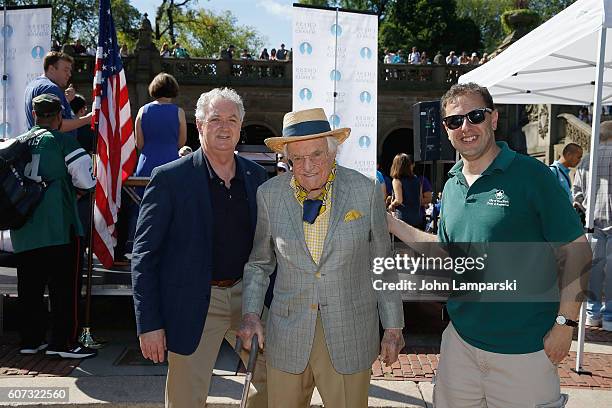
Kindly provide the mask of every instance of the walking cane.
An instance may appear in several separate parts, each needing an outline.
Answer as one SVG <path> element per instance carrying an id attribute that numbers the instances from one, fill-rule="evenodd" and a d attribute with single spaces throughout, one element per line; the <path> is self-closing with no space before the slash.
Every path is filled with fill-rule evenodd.
<path id="1" fill-rule="evenodd" d="M 246 408 L 247 401 L 252 380 L 255 369 L 256 360 L 259 348 L 258 339 L 257 333 L 252 336 L 252 342 L 248 362 L 246 368 L 246 373 L 245 382 L 243 390 L 240 404 L 240 408 Z M 236 342 L 236 350 L 239 354 L 242 350 L 242 341 L 239 337 Z"/>

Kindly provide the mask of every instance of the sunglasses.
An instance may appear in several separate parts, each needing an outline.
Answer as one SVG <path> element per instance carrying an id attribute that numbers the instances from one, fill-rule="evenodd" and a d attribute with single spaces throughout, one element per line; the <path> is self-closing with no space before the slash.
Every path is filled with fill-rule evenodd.
<path id="1" fill-rule="evenodd" d="M 451 115 L 446 117 L 441 120 L 446 126 L 449 130 L 455 130 L 459 128 L 463 125 L 465 117 L 470 123 L 475 125 L 484 122 L 486 116 L 486 112 L 492 113 L 494 109 L 488 108 L 479 108 L 471 111 L 463 115 Z"/>

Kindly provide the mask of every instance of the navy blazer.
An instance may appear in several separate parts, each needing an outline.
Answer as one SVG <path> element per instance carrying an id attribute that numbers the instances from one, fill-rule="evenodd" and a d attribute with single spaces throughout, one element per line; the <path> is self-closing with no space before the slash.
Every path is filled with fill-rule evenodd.
<path id="1" fill-rule="evenodd" d="M 132 254 L 132 279 L 135 314 L 138 334 L 165 328 L 167 349 L 173 352 L 188 355 L 195 351 L 200 341 L 210 301 L 210 282 L 212 274 L 212 206 L 210 201 L 209 178 L 201 147 L 192 154 L 154 169 L 141 204 Z M 236 171 L 241 173 L 245 183 L 252 228 L 251 237 L 253 237 L 256 224 L 256 190 L 267 178 L 267 173 L 263 167 L 247 159 L 236 156 Z"/>

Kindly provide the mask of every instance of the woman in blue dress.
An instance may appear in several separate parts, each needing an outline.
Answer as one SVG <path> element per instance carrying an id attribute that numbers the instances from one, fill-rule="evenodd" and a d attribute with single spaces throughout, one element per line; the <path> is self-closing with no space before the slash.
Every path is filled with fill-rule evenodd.
<path id="1" fill-rule="evenodd" d="M 417 228 L 424 229 L 425 225 L 425 207 L 431 203 L 432 197 L 432 189 L 429 180 L 423 176 L 416 176 L 413 171 L 414 167 L 414 163 L 411 157 L 403 152 L 394 157 L 390 173 L 392 179 L 393 198 L 389 208 L 390 211 L 396 211 L 401 220 Z"/>
<path id="2" fill-rule="evenodd" d="M 183 109 L 171 102 L 178 96 L 179 86 L 174 76 L 164 73 L 160 73 L 152 81 L 149 86 L 149 95 L 156 100 L 141 107 L 136 118 L 136 145 L 140 154 L 135 175 L 141 177 L 149 177 L 154 168 L 161 165 L 177 159 L 179 149 L 185 145 L 187 131 L 185 113 Z"/>

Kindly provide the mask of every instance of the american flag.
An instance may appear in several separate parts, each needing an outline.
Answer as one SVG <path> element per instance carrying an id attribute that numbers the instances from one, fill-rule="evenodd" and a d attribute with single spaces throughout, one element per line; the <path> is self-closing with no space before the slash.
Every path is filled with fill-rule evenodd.
<path id="1" fill-rule="evenodd" d="M 121 204 L 121 193 L 122 183 L 132 174 L 136 161 L 136 152 L 133 134 L 133 127 L 125 75 L 119 50 L 115 28 L 111 12 L 110 0 L 100 0 L 99 13 L 99 31 L 93 87 L 94 98 L 92 124 L 98 123 L 97 138 L 97 180 L 95 198 L 93 244 L 94 253 L 105 267 L 112 267 L 116 233 L 115 224 L 117 220 L 117 214 Z"/>

